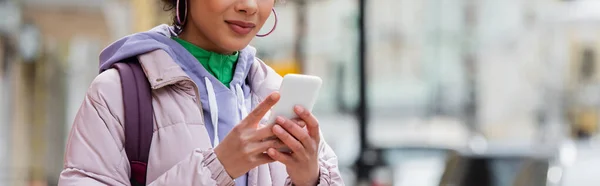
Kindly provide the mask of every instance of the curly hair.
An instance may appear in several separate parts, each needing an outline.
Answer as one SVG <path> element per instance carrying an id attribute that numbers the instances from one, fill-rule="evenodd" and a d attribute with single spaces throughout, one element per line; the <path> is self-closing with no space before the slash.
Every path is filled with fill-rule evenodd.
<path id="1" fill-rule="evenodd" d="M 182 11 L 178 11 L 176 10 L 176 6 L 177 0 L 160 0 L 163 4 L 163 10 L 166 11 L 170 11 L 172 16 L 172 24 L 176 26 L 177 27 L 183 27 L 183 25 L 178 25 L 177 17 L 176 14 L 179 13 L 184 14 L 184 12 Z M 187 1 L 183 1 L 180 3 L 187 3 Z M 184 15 L 179 15 L 182 16 L 186 16 Z"/>

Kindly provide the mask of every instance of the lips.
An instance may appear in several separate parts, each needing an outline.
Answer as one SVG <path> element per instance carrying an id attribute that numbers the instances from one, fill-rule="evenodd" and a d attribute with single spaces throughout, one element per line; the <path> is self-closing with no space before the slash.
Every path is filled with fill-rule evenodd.
<path id="1" fill-rule="evenodd" d="M 231 30 L 238 34 L 242 35 L 246 35 L 248 34 L 256 27 L 255 24 L 248 22 L 241 21 L 227 20 L 228 21 L 224 21 L 227 23 Z"/>

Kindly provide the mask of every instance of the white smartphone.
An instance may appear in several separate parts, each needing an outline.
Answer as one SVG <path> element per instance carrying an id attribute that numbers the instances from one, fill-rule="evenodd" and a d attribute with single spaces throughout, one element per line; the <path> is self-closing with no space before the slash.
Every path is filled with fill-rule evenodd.
<path id="1" fill-rule="evenodd" d="M 283 77 L 283 80 L 279 90 L 280 98 L 278 102 L 272 107 L 270 116 L 267 121 L 266 125 L 271 126 L 275 124 L 275 119 L 279 116 L 285 117 L 287 119 L 296 119 L 298 117 L 294 110 L 295 105 L 299 105 L 312 112 L 313 107 L 318 97 L 322 82 L 321 78 L 315 76 L 295 74 L 288 74 Z M 278 149 L 278 151 L 285 152 L 290 152 L 289 148 L 285 147 Z M 275 136 L 266 139 L 276 139 Z"/>
<path id="2" fill-rule="evenodd" d="M 319 91 L 322 84 L 322 79 L 316 76 L 294 74 L 288 74 L 283 77 L 283 80 L 279 90 L 280 96 L 280 100 L 273 106 L 271 110 L 271 114 L 266 124 L 274 124 L 277 116 L 281 116 L 290 119 L 294 119 L 298 117 L 294 111 L 294 106 L 299 105 L 303 107 L 309 111 L 312 111 L 314 105 L 318 97 Z"/>

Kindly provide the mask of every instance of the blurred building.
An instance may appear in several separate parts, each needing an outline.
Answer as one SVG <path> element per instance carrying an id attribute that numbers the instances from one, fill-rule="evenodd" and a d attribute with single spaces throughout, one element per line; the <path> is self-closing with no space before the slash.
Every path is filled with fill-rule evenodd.
<path id="1" fill-rule="evenodd" d="M 378 147 L 429 146 L 468 149 L 472 135 L 481 135 L 490 141 L 489 149 L 510 153 L 517 153 L 547 139 L 555 142 L 561 139 L 558 135 L 569 132 L 568 126 L 587 135 L 593 135 L 598 130 L 600 99 L 600 53 L 599 16 L 594 16 L 600 6 L 589 0 L 568 1 L 542 0 L 370 0 L 367 13 L 368 42 L 369 142 Z M 160 23 L 169 23 L 170 17 L 158 0 L 0 0 L 0 60 L 0 185 L 28 185 L 30 181 L 39 181 L 54 185 L 61 168 L 67 133 L 89 83 L 97 74 L 98 52 L 111 42 L 130 33 L 146 30 Z M 306 32 L 303 43 L 305 59 L 304 73 L 321 76 L 325 82 L 315 110 L 324 128 L 326 139 L 338 153 L 342 166 L 347 169 L 358 153 L 357 145 L 358 133 L 353 111 L 358 99 L 356 0 L 316 0 L 307 2 L 306 25 L 297 24 L 298 5 L 291 0 L 276 6 L 279 16 L 278 29 L 268 37 L 255 39 L 252 44 L 258 48 L 259 56 L 282 73 L 299 71 L 294 56 L 298 27 L 305 26 Z M 271 16 L 260 33 L 268 32 L 274 22 Z"/>
<path id="2" fill-rule="evenodd" d="M 21 1 L 3 0 L 0 4 L 0 11 L 3 19 L 0 23 L 0 88 L 0 133 L 0 185 L 17 185 L 44 184 L 56 185 L 62 166 L 65 143 L 70 126 L 76 112 L 91 81 L 97 75 L 98 55 L 102 47 L 119 38 L 135 31 L 146 30 L 165 20 L 154 17 L 164 14 L 157 1 L 153 4 L 142 0 L 107 0 L 89 1 L 67 0 L 25 0 Z"/>

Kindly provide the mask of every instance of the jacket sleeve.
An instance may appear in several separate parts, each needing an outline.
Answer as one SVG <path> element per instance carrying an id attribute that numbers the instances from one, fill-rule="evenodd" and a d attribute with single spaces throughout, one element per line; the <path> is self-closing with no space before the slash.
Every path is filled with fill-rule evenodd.
<path id="1" fill-rule="evenodd" d="M 320 171 L 319 186 L 338 185 L 344 185 L 338 165 L 338 160 L 337 156 L 331 148 L 325 141 L 322 136 L 321 138 L 319 156 L 319 163 Z"/>
<path id="2" fill-rule="evenodd" d="M 338 160 L 336 155 L 329 145 L 324 141 L 322 134 L 321 139 L 319 146 L 319 178 L 318 186 L 338 186 L 345 185 L 341 176 L 338 165 Z M 286 180 L 286 186 L 292 186 L 293 184 L 289 176 Z"/>
<path id="3" fill-rule="evenodd" d="M 79 109 L 70 132 L 66 148 L 64 163 L 64 168 L 59 177 L 59 185 L 63 186 L 78 185 L 92 186 L 97 185 L 129 185 L 130 168 L 128 160 L 124 150 L 124 129 L 121 123 L 123 114 L 116 115 L 111 106 L 122 106 L 115 103 L 122 103 L 120 81 L 116 71 L 110 70 L 100 75 L 94 80 L 84 99 L 83 103 Z M 196 149 L 188 156 L 155 180 L 148 185 L 201 185 L 234 185 L 233 181 L 216 157 L 212 150 L 208 149 L 204 150 Z"/>
<path id="4" fill-rule="evenodd" d="M 148 185 L 154 186 L 171 185 L 200 186 L 227 185 L 232 186 L 235 184 L 233 180 L 226 172 L 224 168 L 212 150 L 201 151 L 197 149 L 187 158 L 162 175 L 156 180 Z"/>

